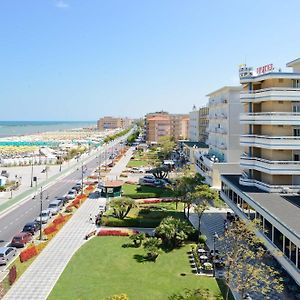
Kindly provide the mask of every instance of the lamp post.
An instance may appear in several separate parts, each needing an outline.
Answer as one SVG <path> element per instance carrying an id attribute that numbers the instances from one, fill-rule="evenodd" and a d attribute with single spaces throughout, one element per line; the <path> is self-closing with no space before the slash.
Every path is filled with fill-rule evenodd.
<path id="1" fill-rule="evenodd" d="M 33 162 L 33 158 L 32 157 L 31 164 L 31 182 L 30 187 L 33 187 L 33 164 L 34 166 Z"/>
<path id="2" fill-rule="evenodd" d="M 41 186 L 40 197 L 40 234 L 39 238 L 41 242 L 42 238 L 42 216 L 43 202 L 42 203 L 43 199 L 43 191 Z"/>
<path id="3" fill-rule="evenodd" d="M 213 236 L 213 277 L 215 277 L 215 265 L 216 249 L 216 240 L 220 238 L 219 237 L 216 231 Z"/>

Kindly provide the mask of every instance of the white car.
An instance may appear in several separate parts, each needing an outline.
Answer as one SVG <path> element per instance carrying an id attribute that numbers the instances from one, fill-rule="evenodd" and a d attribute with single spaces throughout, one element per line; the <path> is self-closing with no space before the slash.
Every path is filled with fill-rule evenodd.
<path id="1" fill-rule="evenodd" d="M 52 215 L 51 216 L 51 212 L 48 208 L 47 210 L 43 210 L 40 214 L 39 217 L 36 218 L 36 221 L 40 223 L 41 221 L 44 224 L 48 222 L 50 219 Z"/>
<path id="2" fill-rule="evenodd" d="M 52 215 L 56 215 L 59 212 L 62 207 L 62 201 L 58 200 L 53 200 L 55 201 L 51 201 L 48 207 L 48 208 L 50 211 Z"/>
<path id="3" fill-rule="evenodd" d="M 66 196 L 64 197 L 69 200 L 74 199 L 75 199 L 75 198 L 77 194 L 78 193 L 74 190 L 70 190 Z"/>
<path id="4" fill-rule="evenodd" d="M 17 251 L 15 248 L 11 247 L 0 247 L 0 265 L 6 265 L 10 259 L 11 259 L 16 255 Z"/>

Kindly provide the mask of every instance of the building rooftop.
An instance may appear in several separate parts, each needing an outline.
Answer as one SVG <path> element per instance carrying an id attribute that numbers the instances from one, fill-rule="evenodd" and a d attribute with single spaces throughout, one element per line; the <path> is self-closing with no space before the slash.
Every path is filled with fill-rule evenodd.
<path id="1" fill-rule="evenodd" d="M 223 87 L 218 89 L 206 95 L 208 97 L 209 97 L 213 96 L 222 92 L 237 91 L 241 91 L 242 89 L 242 87 L 240 86 L 225 86 Z"/>
<path id="2" fill-rule="evenodd" d="M 185 141 L 182 143 L 189 147 L 194 147 L 194 146 L 198 148 L 208 148 L 208 145 L 203 142 L 195 142 L 189 141 Z"/>
<path id="3" fill-rule="evenodd" d="M 298 58 L 294 60 L 287 63 L 286 66 L 289 67 L 293 67 L 295 65 L 299 65 L 300 63 L 300 58 Z"/>
<path id="4" fill-rule="evenodd" d="M 268 193 L 259 189 L 255 187 L 244 186 L 239 184 L 239 175 L 221 175 L 228 181 L 233 185 L 246 196 L 252 200 L 265 211 L 285 227 L 299 237 L 300 237 L 300 224 L 299 220 L 300 212 L 300 195 L 286 195 L 275 193 Z"/>

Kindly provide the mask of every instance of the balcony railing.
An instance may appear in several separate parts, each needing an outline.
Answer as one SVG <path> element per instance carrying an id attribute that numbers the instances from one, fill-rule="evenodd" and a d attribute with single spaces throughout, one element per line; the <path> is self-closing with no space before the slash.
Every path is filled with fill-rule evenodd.
<path id="1" fill-rule="evenodd" d="M 300 136 L 272 136 L 258 135 L 251 134 L 247 135 L 241 135 L 240 140 L 240 144 L 243 146 L 250 146 L 263 148 L 272 149 L 300 149 Z"/>
<path id="2" fill-rule="evenodd" d="M 239 182 L 240 184 L 246 186 L 254 186 L 258 188 L 267 192 L 274 193 L 282 193 L 286 194 L 293 193 L 299 193 L 300 191 L 300 185 L 284 185 L 277 184 L 275 185 L 266 183 L 258 180 L 240 176 Z"/>
<path id="3" fill-rule="evenodd" d="M 241 167 L 250 168 L 248 169 L 253 169 L 270 174 L 275 175 L 275 174 L 280 175 L 300 175 L 300 161 L 288 161 L 280 160 L 282 161 L 269 160 L 257 157 L 241 156 L 240 159 L 240 163 Z"/>
<path id="4" fill-rule="evenodd" d="M 300 113 L 296 112 L 258 112 L 256 113 L 244 113 L 240 114 L 240 119 L 241 123 L 246 124 L 264 124 L 285 125 L 300 125 Z"/>
<path id="5" fill-rule="evenodd" d="M 300 96 L 300 88 L 284 87 L 276 87 L 272 88 L 268 88 L 256 90 L 242 91 L 241 92 L 240 97 L 242 102 L 256 102 L 267 101 L 269 97 L 270 99 L 268 100 L 283 101 L 296 101 Z"/>

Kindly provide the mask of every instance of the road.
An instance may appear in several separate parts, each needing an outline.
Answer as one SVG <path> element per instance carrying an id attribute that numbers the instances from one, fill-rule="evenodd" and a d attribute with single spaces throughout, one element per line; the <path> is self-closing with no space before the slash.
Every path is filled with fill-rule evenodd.
<path id="1" fill-rule="evenodd" d="M 39 215 L 40 209 L 40 199 L 39 194 L 35 199 L 31 199 L 27 201 L 22 203 L 16 207 L 8 213 L 0 217 L 0 246 L 3 246 L 10 242 L 13 236 L 17 233 L 21 231 L 26 223 L 34 220 Z M 60 180 L 56 183 L 43 191 L 43 209 L 47 208 L 50 201 L 54 200 L 55 197 L 59 197 L 64 195 L 74 186 L 76 182 L 81 181 L 82 176 L 81 169 L 81 162 L 79 162 L 79 170 L 76 170 L 72 173 Z M 84 175 L 85 177 L 91 174 L 97 167 L 99 163 L 97 157 L 85 164 L 86 168 Z M 117 148 L 123 139 L 119 139 L 112 144 L 108 146 L 108 149 L 112 147 Z M 101 163 L 103 163 L 105 159 L 105 152 L 104 148 L 99 152 L 101 159 Z"/>

